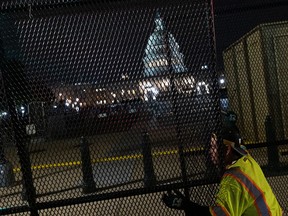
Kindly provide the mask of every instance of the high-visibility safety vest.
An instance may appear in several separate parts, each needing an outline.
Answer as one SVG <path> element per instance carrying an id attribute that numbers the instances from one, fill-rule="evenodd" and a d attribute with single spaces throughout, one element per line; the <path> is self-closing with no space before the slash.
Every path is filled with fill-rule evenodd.
<path id="1" fill-rule="evenodd" d="M 210 213 L 214 216 L 282 216 L 283 214 L 282 210 L 258 163 L 252 158 L 250 154 L 247 154 L 228 167 L 220 182 L 219 192 L 217 193 L 215 206 L 210 207 Z"/>

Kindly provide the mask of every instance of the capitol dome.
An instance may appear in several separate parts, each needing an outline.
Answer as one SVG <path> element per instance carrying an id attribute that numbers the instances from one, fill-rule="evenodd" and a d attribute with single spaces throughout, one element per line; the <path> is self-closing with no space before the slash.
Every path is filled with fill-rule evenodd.
<path id="1" fill-rule="evenodd" d="M 184 64 L 183 55 L 179 50 L 179 46 L 174 37 L 174 36 L 165 29 L 164 22 L 157 11 L 155 19 L 155 28 L 153 32 L 148 39 L 147 45 L 145 51 L 145 57 L 143 58 L 144 66 L 144 73 L 145 77 L 164 75 L 170 74 L 170 63 L 172 68 L 172 72 L 177 73 L 181 73 L 186 72 L 186 68 Z"/>

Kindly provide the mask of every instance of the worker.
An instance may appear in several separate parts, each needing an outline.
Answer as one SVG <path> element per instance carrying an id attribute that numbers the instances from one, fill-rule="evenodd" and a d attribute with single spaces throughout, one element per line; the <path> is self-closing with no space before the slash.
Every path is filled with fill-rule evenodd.
<path id="1" fill-rule="evenodd" d="M 282 216 L 283 212 L 278 202 L 259 165 L 247 151 L 243 146 L 243 140 L 237 131 L 227 131 L 222 136 L 225 149 L 225 171 L 220 182 L 219 190 L 216 196 L 215 206 L 202 206 L 189 200 L 178 190 L 169 191 L 163 195 L 162 199 L 166 206 L 175 209 L 184 210 L 187 216 L 193 215 L 210 216 L 239 216 L 243 215 L 260 216 Z"/>

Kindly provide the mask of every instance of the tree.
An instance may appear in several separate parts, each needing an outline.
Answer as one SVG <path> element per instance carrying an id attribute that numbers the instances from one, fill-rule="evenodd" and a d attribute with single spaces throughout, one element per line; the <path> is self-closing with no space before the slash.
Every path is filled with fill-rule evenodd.
<path id="1" fill-rule="evenodd" d="M 25 69 L 24 64 L 19 61 L 15 60 L 4 60 L 2 64 L 1 63 L 2 75 L 3 79 L 5 88 L 6 96 L 13 100 L 16 106 L 19 105 L 37 101 L 45 102 L 49 102 L 54 99 L 54 95 L 51 89 L 45 84 L 43 80 L 28 80 Z"/>

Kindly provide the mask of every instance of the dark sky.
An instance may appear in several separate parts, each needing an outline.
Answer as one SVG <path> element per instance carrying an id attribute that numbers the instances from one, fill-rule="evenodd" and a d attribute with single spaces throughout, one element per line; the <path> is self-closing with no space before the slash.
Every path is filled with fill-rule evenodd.
<path id="1" fill-rule="evenodd" d="M 218 70 L 223 70 L 222 51 L 245 34 L 260 24 L 265 23 L 281 21 L 288 20 L 288 1 L 274 0 L 215 0 L 215 25 L 216 37 Z"/>
<path id="2" fill-rule="evenodd" d="M 7 14 L 3 36 L 6 51 L 12 55 L 19 52 L 19 58 L 24 61 L 31 77 L 37 79 L 41 78 L 49 82 L 77 83 L 112 82 L 120 81 L 122 73 L 128 73 L 133 80 L 144 75 L 143 59 L 147 42 L 155 27 L 154 21 L 157 8 L 129 9 L 99 11 L 89 10 L 80 7 L 70 8 L 66 7 L 50 12 L 46 10 L 38 11 L 32 11 L 32 17 L 28 17 L 27 11 L 21 11 Z M 191 73 L 196 73 L 201 70 L 201 66 L 211 62 L 212 57 L 209 43 L 205 4 L 190 4 L 176 7 L 164 7 L 159 9 L 168 30 L 175 38 L 179 46 L 172 49 L 179 49 L 184 55 L 184 62 Z M 151 55 L 155 51 L 151 50 Z"/>
<path id="3" fill-rule="evenodd" d="M 68 10 L 64 8 L 59 11 L 53 10 L 49 11 L 45 10 L 32 11 L 33 18 L 29 18 L 27 9 L 11 14 L 7 13 L 9 22 L 1 22 L 5 26 L 3 35 L 6 51 L 13 53 L 21 50 L 21 58 L 26 62 L 33 77 L 37 79 L 38 74 L 43 79 L 48 79 L 52 81 L 75 82 L 79 81 L 88 82 L 95 80 L 107 80 L 111 83 L 120 79 L 122 73 L 129 73 L 135 76 L 141 76 L 143 69 L 143 64 L 142 60 L 147 41 L 154 28 L 155 9 L 135 10 L 103 11 L 99 13 L 92 12 L 88 13 L 83 10 Z M 215 26 L 218 70 L 223 70 L 222 51 L 253 28 L 262 23 L 288 20 L 288 1 L 274 0 L 215 0 Z M 180 47 L 180 51 L 184 54 L 186 66 L 191 70 L 197 70 L 210 59 L 209 52 L 209 41 L 206 36 L 207 32 L 205 20 L 205 11 L 196 3 L 189 6 L 177 6 L 165 8 L 160 10 L 169 30 L 174 36 Z"/>

